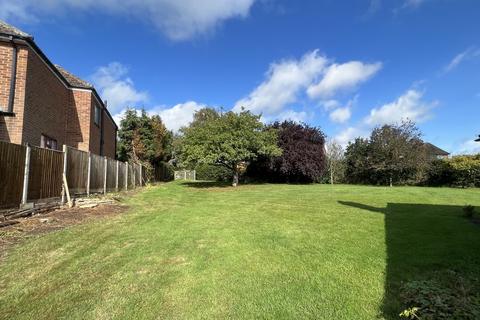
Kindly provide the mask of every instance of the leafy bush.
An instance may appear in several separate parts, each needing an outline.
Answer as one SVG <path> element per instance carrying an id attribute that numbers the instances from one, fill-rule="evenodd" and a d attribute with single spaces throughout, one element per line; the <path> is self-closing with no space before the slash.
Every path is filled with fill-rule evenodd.
<path id="1" fill-rule="evenodd" d="M 463 207 L 464 216 L 470 219 L 474 217 L 475 211 L 475 207 L 471 205 L 466 205 L 468 206 Z"/>
<path id="2" fill-rule="evenodd" d="M 213 165 L 205 164 L 200 164 L 195 167 L 196 173 L 196 179 L 198 180 L 215 181 L 219 181 L 226 182 L 231 180 L 231 175 L 232 175 L 230 170 L 222 166 Z"/>
<path id="3" fill-rule="evenodd" d="M 427 173 L 427 179 L 426 184 L 430 185 L 439 186 L 441 185 L 463 187 L 480 187 L 480 155 L 470 156 L 472 155 L 465 155 L 449 158 L 451 159 L 437 160 L 432 162 L 429 167 Z"/>
<path id="4" fill-rule="evenodd" d="M 452 271 L 448 271 L 437 274 L 435 279 L 430 280 L 412 281 L 405 284 L 402 289 L 402 299 L 405 304 L 407 309 L 401 313 L 402 316 L 413 319 L 411 311 L 413 310 L 418 319 L 480 319 L 480 296 L 478 279 L 474 278 L 470 278 L 466 279 L 457 273 Z"/>
<path id="5" fill-rule="evenodd" d="M 248 166 L 247 175 L 251 180 L 277 182 L 304 183 L 319 182 L 324 174 L 326 166 L 325 143 L 325 137 L 323 133 L 319 128 L 311 127 L 305 124 L 301 124 L 290 121 L 286 121 L 281 123 L 277 122 L 270 126 L 268 129 L 278 131 L 278 145 L 283 151 L 280 156 L 268 157 L 258 157 Z"/>
<path id="6" fill-rule="evenodd" d="M 170 181 L 174 179 L 174 167 L 170 164 L 166 162 L 161 162 L 157 164 L 153 167 L 155 181 L 164 181 L 162 182 Z"/>

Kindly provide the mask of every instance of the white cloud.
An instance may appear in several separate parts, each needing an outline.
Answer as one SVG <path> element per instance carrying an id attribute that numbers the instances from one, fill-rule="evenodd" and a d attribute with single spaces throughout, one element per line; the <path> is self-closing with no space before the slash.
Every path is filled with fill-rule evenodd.
<path id="1" fill-rule="evenodd" d="M 336 93 L 343 90 L 353 89 L 376 74 L 382 67 L 381 63 L 368 64 L 357 61 L 352 61 L 342 64 L 334 64 L 325 56 L 320 55 L 318 49 L 305 54 L 300 60 L 286 60 L 271 64 L 263 82 L 246 97 L 236 102 L 234 111 L 240 111 L 242 107 L 255 113 L 261 113 L 264 119 L 277 119 L 290 112 L 286 109 L 295 103 L 301 102 L 306 98 L 314 99 L 321 98 L 320 104 L 328 111 L 342 107 L 340 103 L 333 98 Z M 350 107 L 332 111 L 331 120 L 338 122 L 345 122 L 351 117 Z M 308 113 L 299 117 L 303 120 Z M 296 115 L 297 120 L 300 115 Z"/>
<path id="2" fill-rule="evenodd" d="M 312 115 L 304 111 L 297 111 L 290 109 L 282 112 L 277 115 L 273 116 L 263 116 L 261 117 L 261 121 L 265 123 L 270 123 L 276 121 L 277 121 L 281 122 L 290 120 L 299 123 L 307 121 L 311 116 Z"/>
<path id="3" fill-rule="evenodd" d="M 428 120 L 431 117 L 430 110 L 438 104 L 437 102 L 427 102 L 422 100 L 424 93 L 414 89 L 410 89 L 395 101 L 384 105 L 378 108 L 371 109 L 369 116 L 364 119 L 364 122 L 368 125 L 373 126 L 377 125 L 390 124 L 402 121 L 408 119 L 418 123 Z"/>
<path id="4" fill-rule="evenodd" d="M 480 152 L 480 142 L 476 142 L 474 138 L 467 140 L 460 144 L 460 145 L 455 152 L 455 154 L 479 154 Z"/>
<path id="5" fill-rule="evenodd" d="M 431 102 L 424 101 L 423 98 L 424 93 L 415 89 L 410 89 L 394 101 L 377 108 L 372 109 L 369 115 L 367 116 L 355 126 L 348 127 L 338 134 L 335 138 L 336 141 L 344 146 L 358 137 L 368 137 L 369 133 L 374 126 L 381 126 L 381 125 L 398 123 L 408 119 L 418 123 L 428 120 L 431 116 L 431 110 L 439 103 L 435 101 Z M 356 103 L 354 98 L 352 103 Z"/>
<path id="6" fill-rule="evenodd" d="M 480 57 L 480 49 L 477 49 L 472 47 L 456 55 L 444 69 L 444 73 L 446 73 L 450 72 L 456 68 L 462 63 L 468 60 L 478 57 Z"/>
<path id="7" fill-rule="evenodd" d="M 169 130 L 176 132 L 182 127 L 187 125 L 192 122 L 194 113 L 199 110 L 208 106 L 198 103 L 194 101 L 189 101 L 184 103 L 178 104 L 170 108 L 158 107 L 151 109 L 147 110 L 149 114 L 158 114 Z"/>
<path id="8" fill-rule="evenodd" d="M 364 129 L 356 127 L 349 127 L 337 134 L 334 138 L 335 141 L 344 147 L 348 145 L 348 143 L 352 141 L 358 137 L 362 137 L 364 138 L 368 136 L 368 131 Z"/>
<path id="9" fill-rule="evenodd" d="M 331 121 L 338 123 L 344 123 L 349 120 L 351 116 L 351 112 L 350 108 L 346 107 L 342 108 L 340 108 L 336 109 L 330 113 L 329 117 Z"/>
<path id="10" fill-rule="evenodd" d="M 426 0 L 405 0 L 404 5 L 405 8 L 416 8 L 423 4 Z"/>
<path id="11" fill-rule="evenodd" d="M 307 91 L 309 96 L 312 98 L 327 98 L 335 95 L 339 91 L 348 90 L 356 87 L 360 84 L 368 80 L 380 70 L 382 66 L 382 63 L 365 64 L 359 61 L 352 61 L 342 64 L 334 64 L 329 66 L 324 77 L 319 83 L 310 85 Z"/>
<path id="12" fill-rule="evenodd" d="M 88 13 L 93 11 L 127 17 L 149 22 L 173 40 L 184 40 L 210 32 L 226 20 L 234 18 L 245 18 L 256 0 L 141 0 L 62 0 L 0 0 L 0 20 L 20 19 L 26 21 L 31 21 L 46 15 L 64 16 L 66 12 L 79 12 Z"/>
<path id="13" fill-rule="evenodd" d="M 129 70 L 124 66 L 117 62 L 113 62 L 104 67 L 99 67 L 91 77 L 94 84 L 99 91 L 102 98 L 108 101 L 108 109 L 114 114 L 127 107 L 137 107 L 137 104 L 148 101 L 148 95 L 146 92 L 138 91 L 135 87 L 133 82 L 127 75 Z"/>
<path id="14" fill-rule="evenodd" d="M 368 9 L 362 18 L 365 19 L 367 19 L 371 17 L 381 10 L 382 6 L 382 0 L 370 0 L 369 6 Z"/>
<path id="15" fill-rule="evenodd" d="M 313 80 L 321 74 L 327 64 L 327 59 L 319 54 L 317 49 L 306 54 L 299 60 L 288 60 L 272 64 L 267 72 L 265 81 L 262 83 L 245 98 L 238 101 L 235 105 L 234 110 L 238 111 L 243 107 L 255 113 L 262 113 L 267 117 L 278 114 L 286 105 L 296 102 L 301 91 L 305 89 Z"/>
<path id="16" fill-rule="evenodd" d="M 321 103 L 325 109 L 326 110 L 328 111 L 342 106 L 341 105 L 337 100 L 332 99 L 330 100 L 322 101 Z"/>

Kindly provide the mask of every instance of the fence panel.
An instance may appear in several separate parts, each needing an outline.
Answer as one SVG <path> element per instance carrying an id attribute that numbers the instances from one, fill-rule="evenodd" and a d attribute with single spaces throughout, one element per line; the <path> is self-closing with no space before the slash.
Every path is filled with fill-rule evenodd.
<path id="1" fill-rule="evenodd" d="M 135 172 L 135 182 L 137 186 L 143 185 L 142 184 L 141 178 L 142 180 L 141 171 L 141 165 L 139 164 L 134 164 Z"/>
<path id="2" fill-rule="evenodd" d="M 23 146 L 0 141 L 0 208 L 5 208 L 19 205 L 21 201 L 23 185 L 24 169 L 25 161 L 26 147 Z"/>
<path id="3" fill-rule="evenodd" d="M 97 192 L 103 192 L 104 190 L 104 178 L 105 162 L 104 157 L 92 154 L 91 155 L 91 161 L 90 184 L 90 192 L 94 193 Z"/>
<path id="4" fill-rule="evenodd" d="M 174 171 L 174 179 L 177 180 L 196 180 L 196 174 L 195 170 L 181 170 L 179 171 Z"/>
<path id="5" fill-rule="evenodd" d="M 118 178 L 119 190 L 125 190 L 125 170 L 126 166 L 124 162 L 119 162 L 119 169 Z"/>
<path id="6" fill-rule="evenodd" d="M 86 193 L 86 189 L 88 176 L 88 152 L 82 151 L 69 147 L 67 149 L 67 170 L 66 175 L 70 193 L 73 194 L 82 194 Z"/>
<path id="7" fill-rule="evenodd" d="M 134 177 L 134 171 L 133 164 L 129 163 L 128 164 L 128 187 L 129 189 L 134 188 L 135 184 Z"/>
<path id="8" fill-rule="evenodd" d="M 61 197 L 63 168 L 63 152 L 36 147 L 31 147 L 28 188 L 28 200 L 35 200 Z"/>
<path id="9" fill-rule="evenodd" d="M 116 190 L 116 181 L 117 165 L 117 161 L 109 158 L 107 158 L 107 191 L 111 192 Z M 120 185 L 120 181 L 119 179 L 119 183 Z"/>

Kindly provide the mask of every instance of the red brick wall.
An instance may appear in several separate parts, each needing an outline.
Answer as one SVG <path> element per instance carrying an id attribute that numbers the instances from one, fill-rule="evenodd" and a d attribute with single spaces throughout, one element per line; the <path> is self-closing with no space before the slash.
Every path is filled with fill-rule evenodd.
<path id="1" fill-rule="evenodd" d="M 67 121 L 67 142 L 69 146 L 85 151 L 89 151 L 90 131 L 91 111 L 90 113 L 92 95 L 90 91 L 80 90 L 72 90 L 70 102 L 68 106 Z"/>
<path id="2" fill-rule="evenodd" d="M 115 159 L 116 157 L 116 130 L 115 126 L 113 122 L 108 116 L 105 111 L 104 118 L 104 155 L 111 158 Z"/>
<path id="3" fill-rule="evenodd" d="M 101 106 L 93 96 L 93 94 L 91 94 L 92 96 L 90 108 L 90 114 L 91 118 L 90 125 L 90 151 L 96 154 L 101 155 L 100 148 L 101 132 L 100 125 L 95 124 L 94 120 L 95 114 L 95 107 L 97 104 L 100 108 Z"/>
<path id="4" fill-rule="evenodd" d="M 45 135 L 56 140 L 57 140 L 58 149 L 61 149 L 62 145 L 67 143 L 67 107 L 71 101 L 71 92 L 63 83 L 34 52 L 30 52 L 28 57 L 27 76 L 25 100 L 25 108 L 23 138 L 22 142 L 38 146 L 40 145 L 41 135 Z"/>
<path id="5" fill-rule="evenodd" d="M 58 149 L 64 144 L 86 151 L 90 151 L 96 154 L 100 154 L 100 142 L 101 134 L 100 127 L 94 124 L 95 103 L 101 106 L 90 90 L 80 90 L 67 88 L 64 84 L 34 51 L 28 47 L 18 45 L 16 89 L 13 111 L 16 116 L 0 116 L 0 140 L 19 144 L 26 143 L 39 146 L 42 134 L 57 140 Z M 10 89 L 12 54 L 12 44 L 0 41 L 0 107 L 3 111 L 7 111 Z M 109 157 L 115 158 L 116 129 L 113 123 L 104 110 L 104 150 L 103 154 Z"/>
<path id="6" fill-rule="evenodd" d="M 90 150 L 94 153 L 103 155 L 108 157 L 115 158 L 116 151 L 115 146 L 116 134 L 115 125 L 101 105 L 92 93 L 91 113 L 90 132 Z M 94 120 L 95 114 L 95 106 L 99 106 L 102 110 L 103 116 L 103 137 L 104 139 L 103 154 L 100 153 L 101 149 L 100 145 L 101 141 L 101 127 L 95 124 Z"/>
<path id="7" fill-rule="evenodd" d="M 29 53 L 27 47 L 23 46 L 18 46 L 17 59 L 16 84 L 13 111 L 15 115 L 14 117 L 8 116 L 0 116 L 0 140 L 21 144 L 23 136 L 22 132 L 24 117 L 25 87 L 26 77 L 27 61 Z M 0 42 L 0 107 L 3 111 L 7 111 L 10 92 L 11 73 L 13 49 L 12 44 L 3 42 Z"/>

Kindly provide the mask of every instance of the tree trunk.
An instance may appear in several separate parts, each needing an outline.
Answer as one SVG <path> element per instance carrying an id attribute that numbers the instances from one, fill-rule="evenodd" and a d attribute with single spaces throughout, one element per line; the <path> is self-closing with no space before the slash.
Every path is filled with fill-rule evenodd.
<path id="1" fill-rule="evenodd" d="M 334 175 L 333 170 L 334 169 L 330 168 L 330 182 L 332 186 L 334 183 L 333 177 Z"/>
<path id="2" fill-rule="evenodd" d="M 239 182 L 239 174 L 237 169 L 236 166 L 234 170 L 233 181 L 232 186 L 234 187 L 238 187 L 237 186 Z"/>

